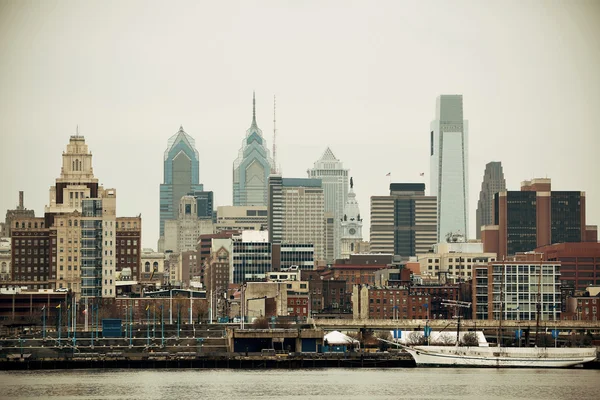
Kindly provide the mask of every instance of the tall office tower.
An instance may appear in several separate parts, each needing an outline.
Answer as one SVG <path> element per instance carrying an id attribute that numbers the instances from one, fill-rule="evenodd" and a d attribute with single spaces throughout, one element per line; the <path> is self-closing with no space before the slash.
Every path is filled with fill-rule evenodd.
<path id="1" fill-rule="evenodd" d="M 437 200 L 435 196 L 425 196 L 425 183 L 391 183 L 389 196 L 371 196 L 371 222 L 370 245 L 371 253 L 383 253 L 399 255 L 403 257 L 415 256 L 427 252 L 437 241 L 437 214 L 436 210 Z"/>
<path id="2" fill-rule="evenodd" d="M 164 225 L 166 220 L 172 220 L 177 219 L 178 213 L 179 202 L 182 197 L 193 191 L 203 191 L 203 185 L 199 183 L 199 154 L 195 147 L 195 142 L 193 138 L 183 130 L 182 125 L 178 132 L 169 139 L 167 148 L 164 154 L 164 183 L 160 185 L 160 237 L 164 239 Z"/>
<path id="3" fill-rule="evenodd" d="M 267 205 L 268 181 L 269 176 L 274 169 L 274 163 L 267 146 L 266 141 L 257 125 L 255 99 L 253 94 L 253 116 L 251 126 L 247 131 L 237 158 L 234 162 L 233 167 L 233 206 L 263 206 Z"/>
<path id="4" fill-rule="evenodd" d="M 506 190 L 506 185 L 503 173 L 501 162 L 491 162 L 486 165 L 476 213 L 476 238 L 481 240 L 481 226 L 490 225 L 494 223 L 493 212 L 493 203 L 495 194 Z"/>
<path id="5" fill-rule="evenodd" d="M 325 229 L 324 208 L 324 193 L 320 179 L 282 178 L 277 175 L 271 175 L 269 179 L 269 242 L 273 244 L 312 244 L 314 248 L 314 260 L 324 260 Z"/>
<path id="6" fill-rule="evenodd" d="M 450 233 L 461 233 L 468 239 L 468 121 L 463 120 L 463 106 L 462 95 L 442 95 L 437 99 L 436 118 L 431 124 L 430 141 L 430 156 L 431 196 L 437 196 L 437 206 L 438 224 L 437 231 L 438 241 L 443 241 Z"/>
<path id="7" fill-rule="evenodd" d="M 362 241 L 362 224 L 363 224 L 359 208 L 353 188 L 353 179 L 350 177 L 350 190 L 344 210 L 344 214 L 341 223 L 341 258 L 345 259 L 349 259 L 351 254 L 358 253 L 359 245 Z"/>
<path id="8" fill-rule="evenodd" d="M 328 146 L 321 158 L 314 163 L 314 167 L 307 171 L 309 178 L 317 179 L 321 179 L 325 198 L 325 212 L 330 212 L 334 214 L 334 243 L 333 254 L 335 260 L 341 258 L 341 223 L 348 195 L 348 174 L 349 170 L 343 168 L 343 163 L 335 157 L 331 150 Z M 325 260 L 329 262 L 334 260 Z"/>
<path id="9" fill-rule="evenodd" d="M 585 208 L 586 200 L 585 192 L 575 191 L 551 191 L 551 180 L 547 178 L 521 182 L 521 191 L 505 191 L 494 194 L 494 224 L 485 226 L 482 231 L 482 239 L 484 246 L 484 251 L 497 253 L 499 259 L 521 252 L 531 251 L 538 247 L 556 243 L 575 242 L 585 242 L 590 239 L 594 240 L 594 235 L 589 234 L 594 231 L 595 226 L 586 226 Z"/>

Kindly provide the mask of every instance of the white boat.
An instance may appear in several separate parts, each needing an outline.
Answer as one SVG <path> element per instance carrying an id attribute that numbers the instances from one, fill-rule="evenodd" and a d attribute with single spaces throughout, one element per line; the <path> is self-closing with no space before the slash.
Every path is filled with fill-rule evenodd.
<path id="1" fill-rule="evenodd" d="M 562 348 L 540 347 L 528 347 L 522 348 L 502 347 L 432 346 L 423 346 L 403 346 L 405 350 L 411 354 L 418 366 L 443 366 L 466 367 L 493 367 L 497 368 L 506 367 L 560 368 L 573 366 L 593 361 L 598 356 L 596 347 L 586 348 Z"/>

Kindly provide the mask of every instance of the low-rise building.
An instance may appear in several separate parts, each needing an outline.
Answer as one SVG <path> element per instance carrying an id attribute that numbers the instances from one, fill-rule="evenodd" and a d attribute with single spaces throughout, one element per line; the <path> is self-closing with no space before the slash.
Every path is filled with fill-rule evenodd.
<path id="1" fill-rule="evenodd" d="M 353 319 L 427 319 L 428 315 L 428 310 L 431 305 L 431 299 L 428 294 L 420 293 L 410 293 L 409 288 L 391 287 L 378 287 L 366 285 L 354 285 L 352 294 L 353 314 Z"/>
<path id="2" fill-rule="evenodd" d="M 1 237 L 0 240 L 0 281 L 7 281 L 11 280 L 11 242 L 10 238 Z"/>

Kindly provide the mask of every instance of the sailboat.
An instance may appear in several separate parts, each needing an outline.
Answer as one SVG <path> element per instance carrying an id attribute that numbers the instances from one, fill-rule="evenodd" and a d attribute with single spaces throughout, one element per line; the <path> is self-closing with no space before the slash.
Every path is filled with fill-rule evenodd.
<path id="1" fill-rule="evenodd" d="M 430 345 L 402 346 L 414 359 L 418 366 L 478 367 L 492 367 L 496 368 L 511 367 L 550 368 L 561 368 L 570 367 L 593 361 L 597 358 L 597 351 L 596 347 L 576 348 L 534 347 L 502 347 L 499 333 L 498 347 L 462 346 L 459 341 L 460 323 L 460 307 L 469 307 L 470 303 L 455 301 L 448 301 L 446 305 L 457 307 L 458 312 L 457 341 L 455 346 L 440 346 Z M 538 284 L 537 311 L 537 323 L 539 329 L 540 295 L 541 272 L 542 266 L 540 262 L 540 280 Z M 501 287 L 504 285 L 504 278 Z"/>

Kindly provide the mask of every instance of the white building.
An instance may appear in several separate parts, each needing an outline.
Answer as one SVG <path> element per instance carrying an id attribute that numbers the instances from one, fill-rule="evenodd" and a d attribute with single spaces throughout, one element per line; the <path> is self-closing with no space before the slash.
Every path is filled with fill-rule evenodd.
<path id="1" fill-rule="evenodd" d="M 214 233 L 214 228 L 212 220 L 208 219 L 199 219 L 197 216 L 197 204 L 195 196 L 183 196 L 180 201 L 179 206 L 178 220 L 166 220 L 164 234 L 164 248 L 159 248 L 159 252 L 164 252 L 171 251 L 174 253 L 182 253 L 180 252 L 195 250 L 199 239 L 200 235 Z"/>
<path id="2" fill-rule="evenodd" d="M 363 223 L 358 204 L 356 200 L 356 195 L 353 190 L 353 180 L 351 177 L 350 182 L 350 191 L 348 194 L 341 223 L 341 259 L 349 259 L 351 254 L 359 253 L 359 245 L 362 241 L 362 227 Z"/>
<path id="3" fill-rule="evenodd" d="M 219 206 L 217 209 L 217 219 L 215 227 L 215 232 L 217 233 L 228 230 L 256 230 L 254 231 L 266 230 L 268 226 L 268 213 L 267 206 Z"/>
<path id="4" fill-rule="evenodd" d="M 348 195 L 348 169 L 343 169 L 343 163 L 335 157 L 331 150 L 328 146 L 321 158 L 314 163 L 314 167 L 308 170 L 308 177 L 311 178 L 321 179 L 324 196 L 324 200 L 325 212 L 331 212 L 334 216 L 334 228 L 333 253 L 334 259 L 339 259 L 342 253 L 341 246 L 341 237 L 342 235 L 341 224 Z M 332 260 L 325 260 L 328 262 L 334 261 Z"/>
<path id="5" fill-rule="evenodd" d="M 437 196 L 438 217 L 437 240 L 442 242 L 448 233 L 461 233 L 468 237 L 468 146 L 468 121 L 463 119 L 463 106 L 462 95 L 442 95 L 437 99 L 436 118 L 431 124 L 430 143 L 430 168 L 431 196 Z"/>
<path id="6" fill-rule="evenodd" d="M 0 237 L 0 281 L 6 281 L 11 280 L 11 238 Z"/>

